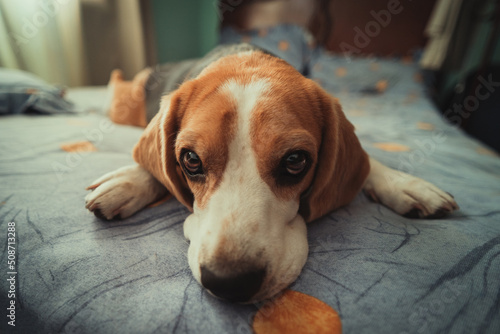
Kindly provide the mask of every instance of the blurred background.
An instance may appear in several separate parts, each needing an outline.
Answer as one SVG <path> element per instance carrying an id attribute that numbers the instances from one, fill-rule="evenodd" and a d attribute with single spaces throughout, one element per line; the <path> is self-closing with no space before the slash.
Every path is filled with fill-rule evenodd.
<path id="1" fill-rule="evenodd" d="M 473 92 L 478 83 L 477 77 L 492 74 L 500 79 L 500 0 L 494 0 L 291 0 L 40 0 L 0 0 L 0 66 L 24 70 L 35 74 L 49 83 L 71 87 L 105 85 L 112 69 L 121 68 L 129 79 L 146 66 L 202 56 L 218 43 L 218 30 L 227 25 L 243 29 L 260 28 L 284 22 L 299 24 L 309 29 L 316 39 L 317 44 L 332 52 L 345 53 L 346 45 L 359 49 L 353 56 L 374 56 L 407 58 L 419 62 L 424 71 L 430 94 L 439 109 L 444 112 Z M 392 6 L 401 6 L 405 9 L 391 18 L 391 22 L 377 33 L 368 45 L 358 48 L 353 45 L 360 31 L 377 18 L 373 15 Z M 498 89 L 479 107 L 497 110 L 480 122 L 500 124 L 500 100 Z M 467 129 L 469 118 L 461 125 Z M 480 127 L 468 131 L 482 132 Z"/>
<path id="2" fill-rule="evenodd" d="M 34 73 L 51 83 L 72 86 L 97 85 L 106 84 L 111 70 L 115 68 L 121 68 L 129 78 L 148 65 L 198 56 L 210 50 L 216 44 L 218 23 L 217 8 L 213 1 L 199 0 L 179 1 L 147 0 L 0 0 L 0 66 L 21 69 Z"/>

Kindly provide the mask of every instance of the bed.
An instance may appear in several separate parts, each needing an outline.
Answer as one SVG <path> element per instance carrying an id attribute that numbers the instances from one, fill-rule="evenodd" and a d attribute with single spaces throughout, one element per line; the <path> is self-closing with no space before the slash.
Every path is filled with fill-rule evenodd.
<path id="1" fill-rule="evenodd" d="M 252 319 L 261 304 L 241 305 L 214 299 L 193 279 L 187 260 L 188 241 L 184 240 L 182 222 L 190 213 L 174 199 L 144 210 L 126 220 L 106 222 L 98 219 L 84 208 L 85 187 L 102 174 L 132 163 L 131 149 L 141 134 L 141 128 L 112 124 L 105 115 L 106 87 L 86 87 L 69 90 L 66 98 L 77 106 L 72 113 L 53 113 L 49 115 L 9 115 L 0 117 L 0 239 L 2 244 L 0 296 L 2 313 L 1 333 L 251 333 Z M 300 276 L 290 288 L 322 300 L 339 313 L 345 333 L 500 333 L 500 157 L 443 119 L 429 100 L 417 64 L 406 59 L 350 58 L 319 51 L 310 72 L 311 77 L 340 99 L 346 114 L 353 124 L 365 150 L 375 158 L 392 167 L 422 177 L 454 195 L 461 209 L 444 219 L 424 220 L 405 218 L 359 194 L 351 204 L 310 224 L 308 228 L 309 258 Z M 11 303 L 15 302 L 15 328 L 8 324 Z M 11 259 L 16 259 L 13 267 L 4 265 Z"/>

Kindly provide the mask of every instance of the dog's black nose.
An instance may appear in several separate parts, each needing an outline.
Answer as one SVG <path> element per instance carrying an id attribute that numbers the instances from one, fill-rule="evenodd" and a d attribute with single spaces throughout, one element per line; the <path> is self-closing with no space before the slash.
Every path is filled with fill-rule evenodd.
<path id="1" fill-rule="evenodd" d="M 215 274 L 202 265 L 201 268 L 201 282 L 203 286 L 215 295 L 221 298 L 236 302 L 244 302 L 248 301 L 259 291 L 265 276 L 266 270 L 262 269 L 252 270 L 244 272 L 235 276 L 225 277 L 221 277 Z"/>

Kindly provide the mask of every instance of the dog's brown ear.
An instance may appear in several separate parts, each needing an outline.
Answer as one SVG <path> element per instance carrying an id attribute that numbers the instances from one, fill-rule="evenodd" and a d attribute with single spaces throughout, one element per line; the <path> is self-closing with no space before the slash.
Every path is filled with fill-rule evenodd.
<path id="1" fill-rule="evenodd" d="M 347 120 L 337 99 L 333 98 L 318 86 L 316 90 L 319 95 L 320 106 L 323 122 L 322 137 L 314 179 L 309 193 L 302 198 L 299 212 L 307 222 L 314 220 L 337 208 L 349 204 L 361 189 L 370 169 L 368 156 L 362 148 L 358 139 L 354 132 L 354 126 Z"/>
<path id="2" fill-rule="evenodd" d="M 180 167 L 177 163 L 175 152 L 175 143 L 183 113 L 182 94 L 179 90 L 162 98 L 160 109 L 158 113 L 151 121 L 148 125 L 137 143 L 133 149 L 133 157 L 136 162 L 148 171 L 160 182 L 183 204 L 192 211 L 193 201 L 193 196 L 185 180 Z"/>

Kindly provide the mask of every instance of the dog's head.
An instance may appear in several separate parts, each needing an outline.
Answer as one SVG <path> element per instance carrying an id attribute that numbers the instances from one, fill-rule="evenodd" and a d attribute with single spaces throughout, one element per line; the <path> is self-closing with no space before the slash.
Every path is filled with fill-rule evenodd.
<path id="1" fill-rule="evenodd" d="M 193 212 L 184 222 L 184 234 L 190 242 L 188 258 L 194 277 L 214 295 L 234 301 L 246 302 L 264 299 L 278 293 L 297 278 L 307 259 L 308 247 L 305 223 L 313 220 L 351 201 L 360 189 L 369 170 L 368 160 L 355 135 L 353 127 L 346 119 L 338 102 L 326 93 L 314 82 L 304 77 L 284 61 L 259 52 L 248 52 L 223 58 L 207 67 L 196 79 L 184 83 L 178 90 L 163 98 L 160 111 L 150 124 L 134 149 L 134 159 L 167 187 L 172 194 Z"/>

